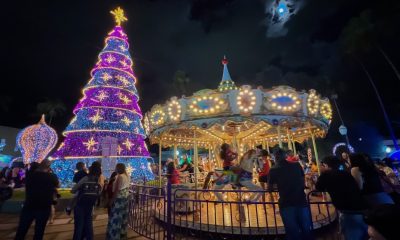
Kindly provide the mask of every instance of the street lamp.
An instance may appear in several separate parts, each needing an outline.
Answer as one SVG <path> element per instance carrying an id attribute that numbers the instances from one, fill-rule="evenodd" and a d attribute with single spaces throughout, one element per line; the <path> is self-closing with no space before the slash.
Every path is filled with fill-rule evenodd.
<path id="1" fill-rule="evenodd" d="M 331 98 L 333 101 L 338 114 L 339 118 L 341 122 L 341 124 L 339 128 L 339 132 L 343 137 L 344 135 L 346 142 L 348 151 L 349 149 L 350 151 L 350 144 L 349 139 L 347 133 L 347 128 L 344 124 L 343 118 L 342 117 L 338 106 L 336 100 L 338 97 L 338 95 L 337 94 L 333 94 L 332 93 Z"/>

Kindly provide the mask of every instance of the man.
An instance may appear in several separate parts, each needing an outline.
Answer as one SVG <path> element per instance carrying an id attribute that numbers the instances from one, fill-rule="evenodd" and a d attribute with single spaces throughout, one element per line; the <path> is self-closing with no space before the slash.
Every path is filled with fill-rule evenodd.
<path id="1" fill-rule="evenodd" d="M 316 185 L 316 189 L 319 191 L 325 191 L 329 193 L 333 204 L 339 212 L 339 221 L 342 234 L 343 233 L 346 240 L 351 240 L 366 239 L 367 235 L 367 227 L 363 220 L 363 212 L 366 208 L 359 188 L 355 180 L 350 173 L 344 170 L 340 170 L 341 163 L 339 159 L 333 155 L 329 157 L 325 157 L 321 163 L 321 171 L 322 173 L 318 179 Z"/>
<path id="2" fill-rule="evenodd" d="M 279 204 L 280 212 L 284 226 L 287 239 L 306 240 L 313 239 L 311 228 L 312 224 L 310 212 L 304 191 L 305 186 L 304 183 L 304 173 L 302 168 L 299 163 L 295 160 L 294 156 L 288 155 L 280 148 L 275 154 L 276 165 L 270 169 L 268 181 L 268 189 L 271 189 L 275 183 L 277 186 L 280 198 L 278 204 Z"/>
<path id="3" fill-rule="evenodd" d="M 85 164 L 83 162 L 79 162 L 76 164 L 76 168 L 77 172 L 74 174 L 73 181 L 75 184 L 79 182 L 83 177 L 87 176 L 87 170 Z"/>
<path id="4" fill-rule="evenodd" d="M 35 219 L 35 231 L 33 239 L 38 240 L 43 238 L 44 230 L 50 214 L 53 201 L 56 193 L 56 189 L 59 184 L 57 176 L 51 172 L 49 160 L 43 160 L 40 164 L 37 170 L 28 175 L 26 181 L 26 192 L 24 205 L 20 214 L 20 218 L 15 240 L 23 240 L 31 224 Z"/>
<path id="5" fill-rule="evenodd" d="M 364 220 L 368 225 L 368 234 L 371 240 L 392 240 L 399 239 L 398 228 L 397 230 L 398 224 L 398 218 L 400 215 L 400 207 L 393 204 L 383 204 L 385 205 L 380 205 L 368 211 L 365 216 Z"/>

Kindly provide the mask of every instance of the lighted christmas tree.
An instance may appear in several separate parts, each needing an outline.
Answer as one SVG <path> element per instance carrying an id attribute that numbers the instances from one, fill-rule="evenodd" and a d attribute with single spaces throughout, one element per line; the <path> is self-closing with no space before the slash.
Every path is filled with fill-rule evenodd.
<path id="1" fill-rule="evenodd" d="M 73 112 L 75 116 L 63 133 L 65 139 L 52 157 L 54 161 L 52 167 L 64 186 L 70 185 L 74 172 L 75 164 L 80 161 L 85 162 L 88 166 L 94 161 L 102 161 L 103 172 L 108 176 L 113 170 L 116 163 L 124 163 L 127 167 L 128 172 L 133 180 L 153 179 L 153 175 L 150 169 L 148 161 L 150 157 L 148 150 L 144 141 L 145 135 L 143 127 L 141 123 L 142 113 L 138 103 L 139 97 L 135 85 L 136 80 L 132 67 L 133 63 L 129 51 L 128 39 L 120 24 L 127 20 L 122 9 L 118 8 L 111 12 L 115 17 L 116 25 L 106 38 L 104 49 L 99 53 L 98 61 L 91 72 L 91 78 L 83 90 L 83 97 L 76 106 Z"/>

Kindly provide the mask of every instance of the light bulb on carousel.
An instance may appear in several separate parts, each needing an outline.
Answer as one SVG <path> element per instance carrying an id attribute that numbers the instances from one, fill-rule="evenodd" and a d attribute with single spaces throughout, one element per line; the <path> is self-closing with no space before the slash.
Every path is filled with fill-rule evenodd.
<path id="1" fill-rule="evenodd" d="M 21 151 L 24 163 L 28 164 L 32 162 L 41 162 L 50 152 L 54 148 L 56 144 L 58 139 L 56 131 L 47 125 L 45 121 L 45 117 L 46 116 L 42 115 L 41 120 L 36 124 L 27 127 L 18 133 L 16 142 L 19 150 Z"/>

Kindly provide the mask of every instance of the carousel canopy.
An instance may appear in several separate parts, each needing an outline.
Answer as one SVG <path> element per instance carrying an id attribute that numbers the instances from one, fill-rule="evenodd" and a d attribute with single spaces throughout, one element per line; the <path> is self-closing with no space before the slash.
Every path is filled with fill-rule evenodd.
<path id="1" fill-rule="evenodd" d="M 327 98 L 323 98 L 314 90 L 304 91 L 298 91 L 288 86 L 278 86 L 266 89 L 262 87 L 253 88 L 247 84 L 238 88 L 232 80 L 227 67 L 228 61 L 224 56 L 223 62 L 223 76 L 218 89 L 205 89 L 195 92 L 192 96 L 179 98 L 173 97 L 165 103 L 155 105 L 144 115 L 144 126 L 152 144 L 159 143 L 166 147 L 175 146 L 190 148 L 195 142 L 198 146 L 208 147 L 218 145 L 224 142 L 247 144 L 262 144 L 266 142 L 271 146 L 283 142 L 293 141 L 301 142 L 308 138 L 312 135 L 316 137 L 324 137 L 328 130 L 332 116 L 331 104 Z"/>

